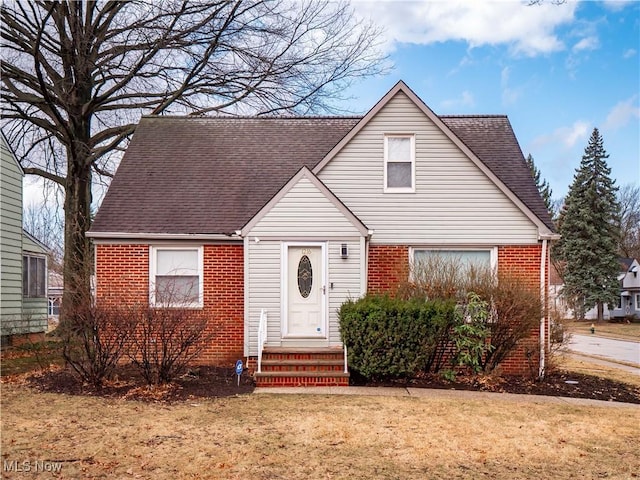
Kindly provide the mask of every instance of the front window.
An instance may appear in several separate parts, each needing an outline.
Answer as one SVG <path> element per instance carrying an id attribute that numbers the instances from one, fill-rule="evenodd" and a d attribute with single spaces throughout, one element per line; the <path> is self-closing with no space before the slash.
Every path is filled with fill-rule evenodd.
<path id="1" fill-rule="evenodd" d="M 203 256 L 202 247 L 187 248 L 169 247 L 151 247 L 150 299 L 153 306 L 178 307 L 203 307 Z"/>
<path id="2" fill-rule="evenodd" d="M 414 263 L 436 264 L 440 262 L 458 265 L 463 272 L 467 271 L 472 268 L 491 269 L 495 267 L 495 256 L 494 249 L 421 249 L 417 248 L 413 250 L 413 259 Z"/>
<path id="3" fill-rule="evenodd" d="M 636 294 L 635 297 L 635 308 L 636 310 L 640 310 L 640 294 Z"/>
<path id="4" fill-rule="evenodd" d="M 385 161 L 384 170 L 384 192 L 415 192 L 415 143 L 413 135 L 385 135 L 385 146 L 384 157 Z"/>
<path id="5" fill-rule="evenodd" d="M 40 298 L 46 297 L 46 258 L 42 256 L 23 255 L 23 297 Z"/>

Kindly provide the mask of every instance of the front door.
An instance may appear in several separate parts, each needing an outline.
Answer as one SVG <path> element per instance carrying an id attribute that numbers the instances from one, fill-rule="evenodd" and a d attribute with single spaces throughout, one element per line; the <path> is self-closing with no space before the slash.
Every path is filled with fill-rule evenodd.
<path id="1" fill-rule="evenodd" d="M 324 309 L 326 291 L 325 276 L 324 253 L 323 245 L 287 245 L 286 300 L 286 316 L 284 333 L 285 337 L 300 338 L 312 338 L 325 337 L 325 320 Z"/>

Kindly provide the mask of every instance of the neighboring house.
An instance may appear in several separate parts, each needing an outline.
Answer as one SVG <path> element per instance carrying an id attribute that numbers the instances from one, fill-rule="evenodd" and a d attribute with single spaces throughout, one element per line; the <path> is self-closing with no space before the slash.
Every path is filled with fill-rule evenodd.
<path id="1" fill-rule="evenodd" d="M 178 288 L 193 308 L 209 319 L 216 336 L 198 361 L 227 364 L 245 356 L 252 368 L 261 357 L 263 370 L 258 377 L 258 385 L 346 384 L 337 309 L 347 300 L 371 292 L 389 291 L 405 279 L 413 258 L 443 250 L 487 261 L 500 271 L 517 273 L 546 293 L 549 270 L 549 240 L 558 238 L 506 116 L 438 116 L 402 82 L 397 83 L 364 117 L 222 118 L 148 116 L 141 119 L 89 233 L 96 247 L 97 299 L 162 305 L 167 284 Z M 543 364 L 549 332 L 547 319 L 541 319 L 541 326 L 501 365 L 505 373 L 524 374 Z M 308 372 L 320 363 L 325 363 L 329 372 Z"/>
<path id="2" fill-rule="evenodd" d="M 52 270 L 49 270 L 48 275 L 47 293 L 48 301 L 48 318 L 50 323 L 50 327 L 58 324 L 59 320 L 60 306 L 61 308 L 64 286 L 62 274 Z"/>
<path id="3" fill-rule="evenodd" d="M 46 293 L 47 247 L 22 229 L 22 183 L 24 173 L 4 136 L 0 134 L 0 154 L 1 158 L 0 179 L 0 278 L 0 333 L 3 346 L 24 341 L 28 339 L 33 341 L 43 338 L 47 328 L 47 298 Z"/>
<path id="4" fill-rule="evenodd" d="M 636 319 L 640 318 L 640 264 L 637 259 L 629 258 L 620 258 L 621 273 L 618 277 L 621 284 L 621 293 L 617 305 L 611 311 L 610 316 L 616 318 L 628 318 L 635 317 Z"/>
<path id="5" fill-rule="evenodd" d="M 620 272 L 617 277 L 620 284 L 620 294 L 616 306 L 604 304 L 603 317 L 605 320 L 627 318 L 635 317 L 640 319 L 640 278 L 639 274 L 640 266 L 638 260 L 631 258 L 626 258 L 620 257 L 619 262 Z M 568 306 L 566 300 L 562 297 L 563 281 L 553 266 L 552 267 L 550 285 L 550 305 L 561 315 L 565 318 L 574 318 L 574 310 Z M 585 312 L 584 316 L 585 320 L 597 320 L 597 307 L 594 307 Z"/>

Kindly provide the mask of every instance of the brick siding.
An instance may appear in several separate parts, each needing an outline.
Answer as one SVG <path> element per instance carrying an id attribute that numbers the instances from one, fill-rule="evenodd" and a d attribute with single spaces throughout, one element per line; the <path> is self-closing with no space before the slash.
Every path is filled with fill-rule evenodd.
<path id="1" fill-rule="evenodd" d="M 409 247 L 393 245 L 370 245 L 369 250 L 368 275 L 367 283 L 369 293 L 381 293 L 385 292 L 393 294 L 398 286 L 408 278 L 409 264 Z M 538 289 L 540 284 L 540 260 L 542 248 L 541 244 L 533 245 L 510 245 L 498 247 L 498 265 L 499 273 L 511 275 L 521 278 L 532 288 Z M 522 341 L 510 355 L 500 365 L 501 373 L 508 375 L 537 375 L 539 363 L 539 327 L 532 329 L 530 337 Z M 547 280 L 549 273 L 549 259 L 547 256 L 546 270 Z"/>
<path id="2" fill-rule="evenodd" d="M 203 308 L 198 310 L 198 314 L 207 318 L 207 333 L 213 333 L 213 338 L 194 363 L 217 365 L 230 365 L 243 356 L 244 320 L 244 289 L 243 246 L 236 244 L 228 245 L 204 245 L 204 285 Z M 149 299 L 149 245 L 143 244 L 96 245 L 96 274 L 97 278 L 96 291 L 98 301 L 107 302 L 115 302 L 147 306 Z"/>

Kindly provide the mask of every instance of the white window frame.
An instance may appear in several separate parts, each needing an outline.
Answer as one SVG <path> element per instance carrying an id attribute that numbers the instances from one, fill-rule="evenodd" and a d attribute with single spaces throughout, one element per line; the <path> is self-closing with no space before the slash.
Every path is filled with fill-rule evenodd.
<path id="1" fill-rule="evenodd" d="M 490 267 L 492 272 L 497 272 L 498 262 L 498 246 L 463 246 L 452 245 L 448 246 L 414 246 L 409 249 L 409 264 L 413 265 L 415 261 L 415 251 L 453 251 L 457 252 L 472 251 L 488 251 L 490 254 Z"/>
<path id="2" fill-rule="evenodd" d="M 415 173 L 415 134 L 384 134 L 384 193 L 415 193 L 416 174 Z M 389 138 L 408 138 L 410 142 L 411 182 L 411 187 L 388 187 L 388 163 L 407 163 L 405 162 L 396 162 L 389 160 L 388 156 L 389 152 L 388 143 Z"/>
<path id="3" fill-rule="evenodd" d="M 30 253 L 23 253 L 22 258 L 23 258 L 22 269 L 23 279 L 22 292 L 23 298 L 47 298 L 48 284 L 47 282 L 48 264 L 46 255 L 41 255 Z M 43 264 L 44 272 L 43 270 L 42 286 L 44 290 L 41 295 L 40 293 L 31 291 L 31 280 L 30 282 L 31 264 L 30 266 L 32 260 L 41 260 Z M 27 272 L 24 271 L 24 259 L 27 259 Z M 25 280 L 26 282 L 27 290 L 25 295 Z"/>
<path id="4" fill-rule="evenodd" d="M 640 310 L 640 293 L 635 293 L 634 297 L 635 299 L 635 310 Z"/>
<path id="5" fill-rule="evenodd" d="M 204 249 L 202 245 L 198 246 L 189 245 L 179 246 L 151 245 L 149 252 L 149 301 L 151 307 L 160 308 L 193 308 L 191 309 L 203 308 L 204 304 L 203 300 L 204 294 L 204 270 L 203 251 Z M 176 304 L 172 303 L 167 304 L 163 303 L 156 303 L 155 289 L 157 270 L 157 251 L 170 251 L 172 250 L 177 251 L 192 250 L 198 252 L 198 274 L 199 278 L 198 285 L 198 301 L 190 303 L 180 303 Z"/>

